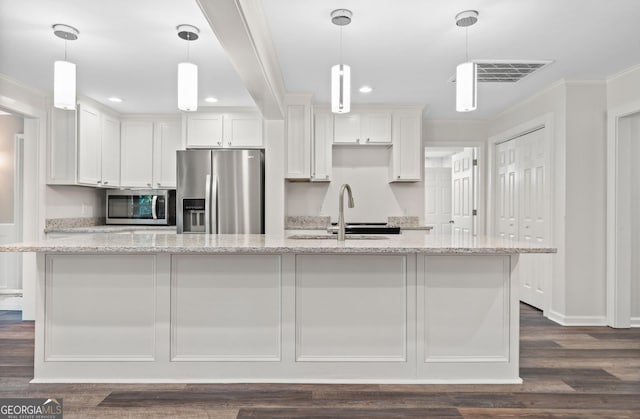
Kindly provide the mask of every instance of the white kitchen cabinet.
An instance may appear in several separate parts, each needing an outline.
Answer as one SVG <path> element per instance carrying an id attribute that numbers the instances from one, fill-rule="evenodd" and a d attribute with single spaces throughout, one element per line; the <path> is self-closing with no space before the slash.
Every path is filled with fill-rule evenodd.
<path id="1" fill-rule="evenodd" d="M 223 121 L 224 115 L 221 113 L 198 113 L 188 115 L 186 119 L 187 131 L 186 143 L 187 147 L 223 147 Z"/>
<path id="2" fill-rule="evenodd" d="M 197 113 L 186 115 L 186 147 L 243 147 L 256 148 L 263 147 L 263 121 L 259 113 L 253 112 L 241 113 Z"/>
<path id="3" fill-rule="evenodd" d="M 108 115 L 102 114 L 101 145 L 101 182 L 104 187 L 118 187 L 120 184 L 120 120 Z"/>
<path id="4" fill-rule="evenodd" d="M 333 118 L 331 113 L 327 112 L 317 112 L 314 118 L 314 132 L 312 160 L 312 166 L 311 181 L 330 181 L 332 172 L 332 146 Z"/>
<path id="5" fill-rule="evenodd" d="M 153 121 L 126 120 L 122 122 L 121 137 L 121 183 L 123 187 L 138 187 L 147 188 L 152 187 L 153 169 Z"/>
<path id="6" fill-rule="evenodd" d="M 79 101 L 76 111 L 65 111 L 53 110 L 51 116 L 51 140 L 48 151 L 49 157 L 48 184 L 55 184 L 119 187 L 120 121 L 118 117 L 83 99 Z"/>
<path id="7" fill-rule="evenodd" d="M 176 155 L 176 151 L 181 149 L 181 120 L 162 120 L 154 122 L 154 139 L 153 148 L 154 152 L 153 167 L 153 184 L 154 188 L 176 188 L 176 174 L 177 170 Z"/>
<path id="8" fill-rule="evenodd" d="M 311 107 L 310 103 L 290 104 L 286 104 L 286 117 L 285 121 L 286 141 L 286 154 L 287 160 L 286 175 L 286 179 L 310 179 L 311 173 L 312 144 L 313 142 L 311 134 Z"/>
<path id="9" fill-rule="evenodd" d="M 77 107 L 78 117 L 78 167 L 77 180 L 79 184 L 92 185 L 98 185 L 101 181 L 101 116 L 99 111 L 95 108 L 89 105 L 80 102 Z"/>
<path id="10" fill-rule="evenodd" d="M 223 127 L 224 147 L 242 147 L 259 148 L 264 146 L 263 141 L 263 122 L 261 116 L 256 113 L 236 113 L 232 114 L 225 114 L 223 122 Z"/>
<path id="11" fill-rule="evenodd" d="M 391 144 L 392 140 L 392 117 L 391 112 L 383 111 L 373 111 L 369 112 L 352 112 L 348 114 L 334 115 L 334 143 L 339 144 Z"/>
<path id="12" fill-rule="evenodd" d="M 390 163 L 390 182 L 402 182 L 421 181 L 421 175 L 422 152 L 421 129 L 421 115 L 419 111 L 396 111 L 393 115 L 393 142 Z"/>

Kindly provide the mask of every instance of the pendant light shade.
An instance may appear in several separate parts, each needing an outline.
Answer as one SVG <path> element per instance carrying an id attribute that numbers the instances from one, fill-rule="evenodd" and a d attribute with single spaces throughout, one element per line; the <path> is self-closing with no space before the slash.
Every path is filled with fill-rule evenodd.
<path id="1" fill-rule="evenodd" d="M 477 64 L 468 60 L 468 27 L 474 25 L 478 20 L 479 13 L 474 10 L 467 10 L 456 14 L 455 21 L 457 26 L 465 28 L 465 62 L 457 66 L 456 73 L 456 110 L 459 112 L 467 112 L 476 110 L 477 106 Z"/>
<path id="2" fill-rule="evenodd" d="M 183 62 L 178 64 L 178 109 L 185 111 L 196 111 L 198 103 L 198 68 L 195 64 L 188 62 Z"/>
<path id="3" fill-rule="evenodd" d="M 456 75 L 456 110 L 459 112 L 466 112 L 476 110 L 477 106 L 477 64 L 472 62 L 465 62 L 457 66 Z"/>
<path id="4" fill-rule="evenodd" d="M 331 81 L 332 89 L 331 93 L 332 113 L 346 113 L 350 112 L 350 94 L 351 90 L 350 75 L 350 66 L 341 64 L 339 65 L 334 65 L 331 70 Z"/>
<path id="5" fill-rule="evenodd" d="M 74 110 L 76 106 L 76 64 L 66 61 L 55 61 L 54 66 L 54 107 L 66 110 Z"/>
<path id="6" fill-rule="evenodd" d="M 351 93 L 351 87 L 350 66 L 343 64 L 342 57 L 342 27 L 347 25 L 351 22 L 352 12 L 346 9 L 337 9 L 331 12 L 331 19 L 332 23 L 340 27 L 340 63 L 331 67 L 331 109 L 333 113 L 346 113 L 350 112 Z"/>
<path id="7" fill-rule="evenodd" d="M 178 100 L 178 109 L 185 111 L 196 111 L 198 106 L 198 68 L 196 64 L 189 62 L 189 43 L 198 39 L 199 29 L 191 25 L 179 25 L 177 28 L 179 38 L 187 41 L 187 62 L 182 62 L 178 64 L 178 78 L 177 82 Z"/>
<path id="8" fill-rule="evenodd" d="M 54 35 L 65 40 L 65 60 L 54 61 L 54 107 L 66 110 L 72 110 L 76 109 L 76 66 L 74 63 L 67 61 L 67 45 L 66 41 L 72 41 L 78 39 L 79 32 L 76 28 L 62 24 L 56 24 L 52 26 L 54 31 Z"/>

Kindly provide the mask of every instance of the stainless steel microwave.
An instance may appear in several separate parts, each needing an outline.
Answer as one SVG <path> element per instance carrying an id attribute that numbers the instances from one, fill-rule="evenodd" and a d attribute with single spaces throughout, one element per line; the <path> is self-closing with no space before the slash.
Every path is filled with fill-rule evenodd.
<path id="1" fill-rule="evenodd" d="M 175 190 L 160 190 L 143 189 L 139 190 L 106 190 L 106 224 L 127 224 L 150 225 L 175 225 Z"/>

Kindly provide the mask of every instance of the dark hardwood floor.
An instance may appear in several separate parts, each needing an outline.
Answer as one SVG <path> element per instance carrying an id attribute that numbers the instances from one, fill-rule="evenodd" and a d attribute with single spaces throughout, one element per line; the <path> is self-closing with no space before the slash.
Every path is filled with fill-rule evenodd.
<path id="1" fill-rule="evenodd" d="M 640 329 L 613 329 L 605 327 L 561 327 L 542 317 L 540 312 L 521 303 L 521 375 L 524 380 L 523 385 L 382 385 L 192 384 L 32 384 L 34 322 L 20 322 L 19 313 L 0 311 L 0 398 L 23 397 L 63 397 L 64 418 L 366 418 L 528 417 L 597 418 L 640 418 Z"/>

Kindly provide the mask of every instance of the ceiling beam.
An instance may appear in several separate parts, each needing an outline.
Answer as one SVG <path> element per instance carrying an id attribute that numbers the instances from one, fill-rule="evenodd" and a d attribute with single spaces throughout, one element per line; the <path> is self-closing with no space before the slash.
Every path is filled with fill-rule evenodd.
<path id="1" fill-rule="evenodd" d="M 265 119 L 284 119 L 283 103 L 285 92 L 284 83 L 260 0 L 197 0 L 198 3 L 221 45 L 226 52 L 233 66 Z"/>

